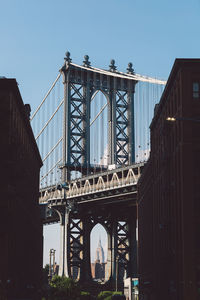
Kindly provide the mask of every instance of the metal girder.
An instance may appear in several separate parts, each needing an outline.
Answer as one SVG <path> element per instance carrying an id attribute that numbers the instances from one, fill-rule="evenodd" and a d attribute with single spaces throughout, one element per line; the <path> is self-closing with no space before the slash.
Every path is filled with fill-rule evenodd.
<path id="1" fill-rule="evenodd" d="M 70 145 L 69 149 L 70 155 L 70 162 L 68 162 L 68 165 L 72 165 L 70 164 L 76 165 L 81 164 L 83 161 L 83 157 L 85 156 L 84 141 L 83 143 L 85 136 L 85 130 L 84 126 L 85 116 L 84 106 L 86 99 L 85 101 L 84 92 L 84 87 L 81 85 L 76 85 L 71 83 L 70 85 L 71 89 L 71 96 L 70 101 L 71 105 L 70 122 L 69 134 L 70 140 Z"/>
<path id="2" fill-rule="evenodd" d="M 128 158 L 129 160 L 128 154 L 128 150 L 127 146 L 129 142 L 128 131 L 128 111 L 127 92 L 125 91 L 126 92 L 117 91 L 116 94 L 116 142 L 117 146 L 116 153 L 116 158 L 117 164 L 128 164 Z"/>
<path id="3" fill-rule="evenodd" d="M 117 257 L 119 265 L 119 278 L 122 280 L 125 274 L 123 273 L 127 272 L 130 260 L 130 249 L 129 245 L 130 241 L 130 237 L 128 228 L 128 224 L 127 220 L 123 221 L 117 221 Z"/>
<path id="4" fill-rule="evenodd" d="M 74 279 L 79 279 L 80 277 L 80 269 L 82 265 L 83 261 L 83 228 L 81 220 L 70 217 L 69 242 L 70 243 L 69 250 L 69 265 L 71 273 L 71 277 Z"/>

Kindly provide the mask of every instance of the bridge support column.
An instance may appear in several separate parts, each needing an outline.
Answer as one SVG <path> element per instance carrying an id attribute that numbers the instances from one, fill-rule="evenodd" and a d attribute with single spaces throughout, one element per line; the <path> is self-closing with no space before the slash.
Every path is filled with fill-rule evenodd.
<path id="1" fill-rule="evenodd" d="M 112 269 L 113 263 L 113 259 L 112 242 L 112 234 L 108 231 L 107 230 L 108 240 L 107 261 L 107 266 L 105 274 L 105 280 L 107 281 L 111 278 L 112 278 L 113 271 Z"/>
<path id="2" fill-rule="evenodd" d="M 82 172 L 84 175 L 89 173 L 90 165 L 90 106 L 91 96 L 89 80 L 88 80 L 87 84 L 83 88 L 83 100 L 84 98 L 83 105 L 83 113 L 84 117 L 83 122 L 83 130 L 84 134 L 82 146 L 84 150 L 84 154 L 82 157 L 82 162 L 83 168 Z"/>
<path id="3" fill-rule="evenodd" d="M 70 123 L 71 103 L 71 97 L 70 86 L 69 77 L 70 73 L 69 72 L 67 73 L 63 72 L 64 93 L 64 97 L 63 114 L 63 142 L 62 157 L 62 161 L 63 165 L 62 168 L 62 181 L 64 182 L 69 181 L 71 176 L 69 167 L 70 163 L 70 151 L 71 151 L 70 147 L 71 143 L 70 136 Z"/>
<path id="4" fill-rule="evenodd" d="M 128 151 L 129 155 L 128 162 L 129 164 L 133 164 L 135 161 L 135 130 L 134 125 L 135 127 L 134 106 L 134 101 L 135 85 L 133 85 L 129 82 L 128 87 L 129 85 L 127 97 L 128 111 L 128 115 L 127 113 L 128 119 L 128 126 L 127 131 L 129 139 L 128 147 Z"/>
<path id="5" fill-rule="evenodd" d="M 111 277 L 114 285 L 116 289 L 118 289 L 118 285 L 119 269 L 119 264 L 118 247 L 118 241 L 117 224 L 117 220 L 115 220 L 113 221 L 112 232 L 112 266 Z"/>
<path id="6" fill-rule="evenodd" d="M 69 244 L 68 238 L 69 234 L 68 235 L 69 227 L 69 213 L 66 207 L 63 207 L 62 210 L 57 211 L 59 215 L 60 219 L 60 251 L 59 270 L 59 276 L 63 276 L 70 277 L 68 265 L 68 260 L 67 256 Z"/>
<path id="7" fill-rule="evenodd" d="M 108 259 L 107 266 L 110 267 L 110 282 L 112 282 L 112 286 L 117 289 L 122 288 L 124 278 L 131 277 L 137 277 L 137 251 L 136 228 L 136 213 L 137 212 L 133 211 L 130 213 L 127 212 L 126 216 L 118 216 L 114 217 L 112 221 L 111 230 L 108 236 Z"/>
<path id="8" fill-rule="evenodd" d="M 135 278 L 138 276 L 137 267 L 137 245 L 136 232 L 137 228 L 136 223 L 137 223 L 136 216 L 135 218 L 131 218 L 129 221 L 129 225 L 130 243 L 130 262 L 127 271 L 127 277 L 131 277 Z"/>
<path id="9" fill-rule="evenodd" d="M 80 281 L 84 282 L 88 282 L 92 280 L 91 273 L 90 254 L 90 225 L 88 222 L 87 218 L 83 218 L 82 221 L 83 226 L 83 230 L 82 247 L 83 247 L 82 260 L 80 268 Z"/>
<path id="10" fill-rule="evenodd" d="M 114 86 L 112 86 L 112 88 L 109 92 L 109 103 L 108 108 L 109 106 L 108 113 L 108 155 L 109 153 L 108 160 L 108 164 L 116 164 L 116 80 L 114 77 Z"/>

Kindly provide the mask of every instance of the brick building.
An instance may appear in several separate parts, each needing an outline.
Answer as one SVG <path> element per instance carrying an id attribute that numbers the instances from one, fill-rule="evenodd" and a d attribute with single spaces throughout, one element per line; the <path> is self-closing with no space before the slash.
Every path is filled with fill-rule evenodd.
<path id="1" fill-rule="evenodd" d="M 42 163 L 29 121 L 30 105 L 24 105 L 15 79 L 0 78 L 0 135 L 1 139 L 0 156 L 1 165 L 0 196 L 0 210 L 1 214 L 0 221 L 0 286 L 1 292 L 7 293 L 9 299 L 23 299 L 24 298 L 29 299 L 37 296 L 41 280 L 43 248 L 42 223 L 40 216 L 38 200 L 39 182 L 39 173 Z"/>
<path id="2" fill-rule="evenodd" d="M 200 59 L 176 59 L 159 104 L 155 108 L 155 113 L 150 127 L 151 133 L 151 151 L 150 158 L 142 174 L 138 187 L 139 251 L 139 264 L 140 292 L 142 299 L 165 300 L 195 300 L 200 299 L 200 187 L 200 122 L 195 122 L 194 119 L 200 119 Z M 166 121 L 167 117 L 178 117 L 175 122 Z"/>

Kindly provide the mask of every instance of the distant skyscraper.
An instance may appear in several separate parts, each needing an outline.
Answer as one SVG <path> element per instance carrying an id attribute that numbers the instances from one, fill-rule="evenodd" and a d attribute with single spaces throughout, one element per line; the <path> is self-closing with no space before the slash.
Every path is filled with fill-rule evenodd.
<path id="1" fill-rule="evenodd" d="M 104 251 L 101 244 L 101 238 L 99 238 L 99 242 L 98 246 L 96 250 L 95 262 L 96 262 L 98 261 L 101 265 L 101 263 L 105 263 Z"/>
<path id="2" fill-rule="evenodd" d="M 96 248 L 95 262 L 91 264 L 92 277 L 97 280 L 104 280 L 105 278 L 105 265 L 106 265 L 104 256 L 104 252 L 103 248 L 101 244 L 101 240 L 99 237 L 99 241 L 97 249 Z"/>

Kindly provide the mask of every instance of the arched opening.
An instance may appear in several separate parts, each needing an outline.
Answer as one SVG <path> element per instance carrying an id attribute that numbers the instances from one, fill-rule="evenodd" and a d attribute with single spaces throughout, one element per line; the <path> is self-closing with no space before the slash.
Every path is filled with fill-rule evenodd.
<path id="1" fill-rule="evenodd" d="M 52 224 L 44 226 L 43 227 L 43 267 L 50 265 L 50 250 L 53 249 L 55 250 L 55 260 L 52 260 L 52 264 L 51 266 L 52 270 L 51 274 L 54 275 L 56 275 L 58 271 L 59 263 L 60 243 L 60 228 L 59 223 L 55 224 Z"/>
<path id="2" fill-rule="evenodd" d="M 91 232 L 90 239 L 90 250 L 91 256 L 90 260 L 91 266 L 91 272 L 93 280 L 97 282 L 101 283 L 105 282 L 107 267 L 107 257 L 108 241 L 108 237 L 107 233 L 105 229 L 102 225 L 98 223 L 94 227 Z"/>
<path id="3" fill-rule="evenodd" d="M 105 95 L 102 91 L 98 90 L 93 94 L 91 99 L 90 122 L 90 162 L 93 167 L 94 165 L 94 171 L 101 171 L 108 163 L 108 157 L 109 159 L 108 150 L 108 101 Z"/>

